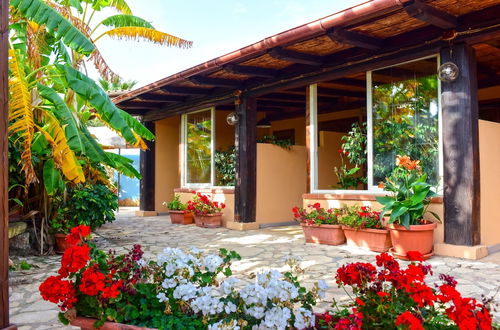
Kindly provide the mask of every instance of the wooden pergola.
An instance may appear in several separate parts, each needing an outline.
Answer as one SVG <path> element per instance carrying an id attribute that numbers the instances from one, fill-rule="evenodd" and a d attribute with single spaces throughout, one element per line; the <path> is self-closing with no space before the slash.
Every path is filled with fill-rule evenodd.
<path id="1" fill-rule="evenodd" d="M 450 60 L 457 64 L 461 71 L 460 79 L 450 84 L 443 84 L 442 91 L 444 158 L 444 185 L 445 243 L 459 245 L 475 245 L 480 243 L 478 121 L 477 89 L 500 84 L 500 78 L 495 74 L 488 73 L 489 63 L 476 63 L 476 53 L 481 53 L 483 46 L 500 37 L 500 0 L 372 0 L 360 5 L 284 32 L 115 98 L 114 103 L 131 114 L 141 116 L 146 123 L 212 106 L 220 110 L 235 110 L 240 117 L 235 130 L 235 144 L 237 149 L 235 199 L 235 221 L 254 222 L 256 205 L 256 146 L 255 131 L 257 112 L 265 112 L 267 118 L 275 120 L 290 118 L 304 112 L 309 126 L 305 85 L 321 82 L 329 91 L 327 95 L 318 95 L 318 108 L 321 113 L 321 102 L 335 104 L 335 108 L 345 110 L 359 107 L 364 101 L 366 83 L 357 74 L 440 53 L 442 63 Z M 142 211 L 154 211 L 154 150 L 144 154 L 141 166 L 145 179 L 141 189 Z M 478 75 L 476 65 L 481 70 Z"/>

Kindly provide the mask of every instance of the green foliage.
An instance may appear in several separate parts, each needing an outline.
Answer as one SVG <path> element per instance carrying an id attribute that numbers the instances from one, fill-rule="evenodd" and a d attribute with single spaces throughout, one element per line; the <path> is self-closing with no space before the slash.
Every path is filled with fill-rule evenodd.
<path id="1" fill-rule="evenodd" d="M 289 139 L 278 139 L 276 136 L 272 135 L 267 135 L 257 139 L 257 143 L 273 144 L 287 150 L 290 150 L 292 145 L 293 145 L 291 140 Z"/>
<path id="2" fill-rule="evenodd" d="M 175 194 L 173 199 L 167 203 L 165 202 L 163 202 L 163 206 L 164 205 L 170 210 L 180 211 L 184 211 L 186 209 L 186 205 L 180 201 L 180 195 L 176 194 Z"/>
<path id="3" fill-rule="evenodd" d="M 422 172 L 417 161 L 413 161 L 408 157 L 398 157 L 397 166 L 385 181 L 384 190 L 392 193 L 391 195 L 382 197 L 376 197 L 377 201 L 383 206 L 380 216 L 381 220 L 386 214 L 391 213 L 388 222 L 390 224 L 394 223 L 402 225 L 407 228 L 411 225 L 415 225 L 424 224 L 431 220 L 423 218 L 427 213 L 431 198 L 438 195 L 432 189 L 432 185 L 427 182 L 427 174 Z M 437 221 L 440 221 L 439 216 L 433 212 L 429 211 Z"/>
<path id="4" fill-rule="evenodd" d="M 380 212 L 374 211 L 368 206 L 361 206 L 357 205 L 349 206 L 346 205 L 342 207 L 342 214 L 339 219 L 339 223 L 343 225 L 351 228 L 360 229 L 383 229 L 384 225 L 380 219 Z"/>
<path id="5" fill-rule="evenodd" d="M 360 126 L 357 122 L 352 124 L 351 130 L 348 133 L 348 134 L 342 137 L 343 144 L 342 145 L 342 149 L 345 153 L 350 163 L 357 167 L 361 167 L 362 165 L 366 163 L 367 152 L 366 143 L 366 123 L 364 123 Z"/>
<path id="6" fill-rule="evenodd" d="M 236 147 L 232 146 L 225 150 L 216 150 L 214 155 L 217 184 L 219 186 L 235 186 L 236 168 L 236 157 L 235 148 Z"/>
<path id="7" fill-rule="evenodd" d="M 51 227 L 53 231 L 61 233 L 68 233 L 70 229 L 81 224 L 89 226 L 93 230 L 108 222 L 112 222 L 116 218 L 114 213 L 118 208 L 118 197 L 106 185 L 100 184 L 82 184 L 68 188 L 66 197 L 56 197 L 54 201 L 60 205 L 57 212 L 57 216 L 50 222 Z"/>
<path id="8" fill-rule="evenodd" d="M 294 207 L 292 210 L 295 220 L 296 220 L 307 225 L 318 225 L 325 224 L 334 225 L 339 224 L 339 218 L 342 212 L 342 209 L 328 209 L 322 208 L 319 203 L 314 203 L 316 204 L 308 205 L 306 209 L 300 207 Z"/>

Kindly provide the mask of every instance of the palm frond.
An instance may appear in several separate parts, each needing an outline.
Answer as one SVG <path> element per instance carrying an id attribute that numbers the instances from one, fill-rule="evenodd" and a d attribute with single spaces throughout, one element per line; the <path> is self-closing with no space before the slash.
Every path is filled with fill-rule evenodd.
<path id="1" fill-rule="evenodd" d="M 137 178 L 141 179 L 141 175 L 140 174 L 134 167 L 132 163 L 133 161 L 130 159 L 120 155 L 108 152 L 106 152 L 106 153 L 110 159 L 112 159 L 115 164 L 115 169 L 120 173 L 132 178 Z"/>
<path id="2" fill-rule="evenodd" d="M 101 77 L 102 77 L 107 80 L 121 79 L 120 78 L 120 76 L 113 71 L 109 66 L 100 52 L 97 47 L 96 47 L 94 51 L 91 55 L 89 59 L 90 60 L 94 63 L 94 66 L 99 73 Z"/>
<path id="3" fill-rule="evenodd" d="M 108 7 L 111 7 L 123 14 L 131 15 L 132 13 L 132 12 L 125 0 L 111 0 L 109 4 L 108 3 Z"/>
<path id="4" fill-rule="evenodd" d="M 33 110 L 31 100 L 31 95 L 23 66 L 20 62 L 16 51 L 9 48 L 9 68 L 11 72 L 9 76 L 9 120 L 10 124 L 9 129 L 10 134 L 18 134 L 20 140 L 22 138 L 23 150 L 21 156 L 21 168 L 25 175 L 27 185 L 38 181 L 32 163 L 32 158 L 31 147 L 34 135 L 35 123 L 34 125 Z"/>
<path id="5" fill-rule="evenodd" d="M 151 42 L 156 44 L 168 46 L 172 46 L 182 48 L 190 48 L 192 45 L 192 41 L 188 41 L 172 35 L 167 33 L 162 32 L 154 29 L 143 27 L 119 27 L 112 29 L 105 32 L 93 41 L 96 41 L 103 36 L 106 35 L 112 38 L 120 40 L 124 39 L 127 40 L 134 40 L 138 41 L 142 40 Z"/>
<path id="6" fill-rule="evenodd" d="M 85 181 L 83 170 L 76 157 L 76 156 L 69 146 L 66 137 L 64 130 L 55 116 L 50 112 L 46 111 L 43 113 L 44 119 L 44 126 L 39 128 L 39 130 L 44 136 L 51 146 L 53 159 L 61 170 L 64 176 L 70 181 L 74 183 L 81 183 Z"/>
<path id="7" fill-rule="evenodd" d="M 62 39 L 66 45 L 78 52 L 84 54 L 89 54 L 94 50 L 94 46 L 90 40 L 76 27 L 74 26 L 57 11 L 42 0 L 10 0 L 10 5 L 21 13 L 26 18 L 35 22 L 40 25 L 45 25 L 48 31 L 52 33 L 57 39 Z"/>
<path id="8" fill-rule="evenodd" d="M 147 28 L 154 29 L 151 23 L 139 17 L 133 15 L 120 14 L 116 15 L 110 16 L 101 21 L 102 25 L 113 28 L 122 27 L 143 27 Z"/>

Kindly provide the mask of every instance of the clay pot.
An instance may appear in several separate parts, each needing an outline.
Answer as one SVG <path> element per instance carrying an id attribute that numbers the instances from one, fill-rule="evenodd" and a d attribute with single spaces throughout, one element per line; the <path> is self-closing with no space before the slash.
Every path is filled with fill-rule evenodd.
<path id="1" fill-rule="evenodd" d="M 434 222 L 430 224 L 418 225 L 411 225 L 409 230 L 403 226 L 394 224 L 387 225 L 388 230 L 389 228 L 393 247 L 391 250 L 396 257 L 406 258 L 407 251 L 418 251 L 424 256 L 432 253 L 433 249 L 433 235 L 434 231 L 437 226 Z"/>
<path id="2" fill-rule="evenodd" d="M 193 223 L 193 214 L 191 213 L 185 213 L 184 211 L 170 210 L 169 211 L 170 218 L 172 224 L 182 224 L 184 225 Z"/>
<path id="3" fill-rule="evenodd" d="M 340 245 L 345 243 L 346 239 L 343 231 L 340 225 L 329 225 L 325 224 L 319 225 L 309 225 L 302 223 L 301 224 L 304 233 L 305 239 L 307 243 L 315 243 L 331 245 Z"/>
<path id="4" fill-rule="evenodd" d="M 387 252 L 391 248 L 392 244 L 390 236 L 389 230 L 385 229 L 357 229 L 345 226 L 342 226 L 344 233 L 346 237 L 346 242 L 348 246 L 351 246 L 365 248 L 377 252 Z"/>
<path id="5" fill-rule="evenodd" d="M 67 242 L 66 241 L 66 234 L 56 233 L 54 235 L 56 246 L 56 252 L 59 254 L 64 254 L 65 250 L 71 246 L 72 245 Z"/>
<path id="6" fill-rule="evenodd" d="M 113 322 L 105 322 L 104 326 L 99 327 L 99 330 L 155 330 L 152 328 L 148 328 L 130 325 Z M 83 330 L 95 330 L 94 324 L 96 321 L 96 319 L 82 317 L 78 317 L 71 321 L 71 325 L 79 327 Z"/>
<path id="7" fill-rule="evenodd" d="M 222 213 L 218 213 L 216 214 L 196 215 L 194 217 L 196 225 L 200 227 L 211 228 L 217 228 L 222 226 Z"/>

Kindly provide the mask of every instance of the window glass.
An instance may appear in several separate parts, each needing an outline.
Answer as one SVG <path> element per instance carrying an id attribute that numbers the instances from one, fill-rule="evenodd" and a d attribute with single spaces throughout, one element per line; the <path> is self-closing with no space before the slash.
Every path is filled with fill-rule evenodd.
<path id="1" fill-rule="evenodd" d="M 186 172 L 186 182 L 193 184 L 211 184 L 211 157 L 212 125 L 211 110 L 205 111 L 187 114 L 187 125 L 186 129 L 187 139 Z"/>
<path id="2" fill-rule="evenodd" d="M 414 159 L 418 159 L 423 170 L 428 176 L 428 182 L 432 184 L 439 184 L 439 127 L 438 82 L 436 73 L 437 58 L 430 58 L 379 70 L 372 72 L 372 123 L 373 145 L 373 185 L 382 182 L 390 174 L 395 165 L 396 155 L 407 155 Z"/>

